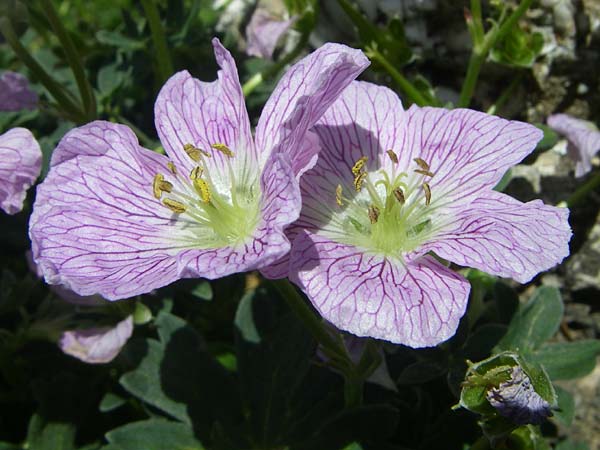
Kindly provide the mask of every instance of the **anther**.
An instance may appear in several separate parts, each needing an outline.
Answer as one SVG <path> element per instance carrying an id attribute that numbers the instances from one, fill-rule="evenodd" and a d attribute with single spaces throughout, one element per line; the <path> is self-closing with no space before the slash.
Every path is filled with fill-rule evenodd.
<path id="1" fill-rule="evenodd" d="M 395 197 L 400 204 L 400 205 L 404 205 L 406 200 L 403 191 L 399 188 L 397 188 L 393 190 L 393 193 Z"/>
<path id="2" fill-rule="evenodd" d="M 201 177 L 203 172 L 203 168 L 199 166 L 196 166 L 196 167 L 192 169 L 189 176 L 191 180 L 195 180 Z"/>
<path id="3" fill-rule="evenodd" d="M 354 180 L 354 186 L 356 191 L 359 192 L 361 191 L 363 183 L 364 183 L 366 176 L 367 178 L 367 174 L 366 172 L 362 172 L 357 174 Z"/>
<path id="4" fill-rule="evenodd" d="M 418 173 L 425 176 L 432 177 L 434 176 L 434 173 L 430 172 L 432 171 L 419 169 L 414 169 L 414 172 Z"/>
<path id="5" fill-rule="evenodd" d="M 172 162 L 168 162 L 167 165 L 167 166 L 169 170 L 172 174 L 177 175 L 177 171 L 176 167 Z"/>
<path id="6" fill-rule="evenodd" d="M 430 205 L 431 199 L 431 191 L 430 187 L 428 183 L 423 183 L 422 186 L 424 190 L 425 194 L 425 204 L 426 206 Z"/>
<path id="7" fill-rule="evenodd" d="M 339 183 L 336 188 L 336 202 L 339 206 L 343 206 L 342 196 L 343 194 L 342 186 Z"/>
<path id="8" fill-rule="evenodd" d="M 351 170 L 354 176 L 358 177 L 362 170 L 368 160 L 368 156 L 363 156 L 357 160 Z"/>
<path id="9" fill-rule="evenodd" d="M 426 161 L 419 157 L 413 159 L 418 166 L 422 169 L 426 171 L 429 171 L 430 167 L 428 163 Z"/>
<path id="10" fill-rule="evenodd" d="M 229 148 L 229 147 L 224 144 L 220 143 L 213 143 L 215 144 L 211 144 L 211 147 L 216 150 L 222 153 L 228 157 L 232 159 L 234 155 L 233 153 Z"/>
<path id="11" fill-rule="evenodd" d="M 184 150 L 189 157 L 195 162 L 199 162 L 201 158 L 201 156 L 210 157 L 209 153 L 198 148 L 192 145 L 192 144 L 187 143 L 185 144 L 184 145 Z"/>
<path id="12" fill-rule="evenodd" d="M 391 149 L 389 149 L 388 151 L 387 149 L 387 154 L 390 159 L 394 164 L 398 164 L 398 158 L 395 152 Z"/>
<path id="13" fill-rule="evenodd" d="M 175 200 L 169 199 L 167 198 L 163 200 L 163 204 L 169 208 L 172 211 L 178 214 L 184 213 L 186 210 L 186 206 L 182 203 Z"/>
<path id="14" fill-rule="evenodd" d="M 211 192 L 208 183 L 204 179 L 200 178 L 193 179 L 193 185 L 196 191 L 200 196 L 201 200 L 205 203 L 209 203 L 211 199 Z"/>
<path id="15" fill-rule="evenodd" d="M 370 205 L 368 209 L 368 214 L 371 224 L 375 224 L 378 220 L 380 213 L 380 211 L 378 207 L 374 205 Z"/>
<path id="16" fill-rule="evenodd" d="M 164 192 L 171 193 L 173 189 L 173 184 L 167 181 L 161 181 L 159 184 L 159 189 Z"/>
<path id="17" fill-rule="evenodd" d="M 156 199 L 160 199 L 162 194 L 161 183 L 164 182 L 164 177 L 162 174 L 158 173 L 154 176 L 153 183 L 153 194 Z"/>

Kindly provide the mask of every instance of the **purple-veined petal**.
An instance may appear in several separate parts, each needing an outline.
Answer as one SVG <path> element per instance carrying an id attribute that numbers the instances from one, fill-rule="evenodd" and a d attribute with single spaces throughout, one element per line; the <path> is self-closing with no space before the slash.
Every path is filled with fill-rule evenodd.
<path id="1" fill-rule="evenodd" d="M 190 144 L 209 152 L 214 156 L 207 161 L 210 171 L 217 171 L 227 177 L 228 171 L 226 156 L 209 148 L 212 144 L 219 143 L 227 145 L 235 154 L 234 162 L 249 162 L 254 168 L 258 159 L 253 143 L 248 116 L 235 62 L 230 54 L 215 37 L 213 44 L 216 60 L 221 69 L 218 73 L 218 79 L 212 82 L 204 82 L 194 78 L 186 71 L 182 71 L 172 76 L 161 89 L 155 104 L 155 123 L 158 134 L 167 153 L 180 169 L 188 173 L 197 165 L 183 150 L 184 144 Z"/>
<path id="2" fill-rule="evenodd" d="M 301 144 L 306 133 L 332 104 L 343 90 L 353 80 L 369 65 L 369 61 L 361 51 L 339 44 L 326 44 L 321 47 L 295 64 L 283 75 L 263 109 L 256 130 L 256 147 L 266 155 L 273 151 L 280 151 L 289 154 L 295 174 L 299 174 L 306 170 L 303 162 L 312 160 L 313 156 L 318 153 L 318 148 L 313 149 Z"/>
<path id="3" fill-rule="evenodd" d="M 92 364 L 108 363 L 114 359 L 131 336 L 133 332 L 133 319 L 131 315 L 113 327 L 106 327 L 67 331 L 62 334 L 59 342 L 59 346 L 63 352 L 72 356 L 84 362 Z"/>
<path id="4" fill-rule="evenodd" d="M 183 248 L 187 248 L 193 236 L 182 220 L 175 220 L 171 211 L 153 197 L 152 186 L 154 174 L 166 171 L 167 158 L 139 146 L 137 139 L 129 128 L 107 122 L 97 121 L 67 133 L 53 153 L 50 171 L 44 182 L 39 185 L 30 225 L 30 234 L 34 259 L 49 284 L 60 284 L 83 296 L 99 294 L 110 300 L 120 299 L 147 292 L 170 283 L 178 278 L 176 255 Z"/>
<path id="5" fill-rule="evenodd" d="M 591 158 L 600 150 L 600 132 L 590 122 L 570 116 L 566 114 L 556 114 L 548 117 L 547 122 L 550 127 L 567 138 L 568 144 L 568 154 L 574 161 L 576 165 L 575 170 L 575 177 L 581 177 L 592 170 Z"/>
<path id="6" fill-rule="evenodd" d="M 441 257 L 463 266 L 473 267 L 497 276 L 510 277 L 522 283 L 527 282 L 540 272 L 548 269 L 561 262 L 569 253 L 569 241 L 572 233 L 568 221 L 569 209 L 546 205 L 540 200 L 523 203 L 507 195 L 493 191 L 489 191 L 473 200 L 448 227 L 445 231 L 418 250 L 420 254 L 431 250 Z"/>
<path id="7" fill-rule="evenodd" d="M 24 128 L 13 128 L 0 136 L 0 208 L 9 214 L 14 214 L 22 210 L 27 191 L 32 185 L 40 174 L 42 161 L 42 154 L 38 143 L 30 131 Z"/>
<path id="8" fill-rule="evenodd" d="M 18 111 L 24 109 L 34 109 L 37 107 L 38 97 L 36 93 L 30 89 L 27 78 L 18 73 L 7 71 L 0 76 L 0 111 Z"/>
<path id="9" fill-rule="evenodd" d="M 508 169 L 520 161 L 535 149 L 537 142 L 544 136 L 540 129 L 524 122 L 510 121 L 480 112 L 467 109 L 450 110 L 428 107 L 421 108 L 413 105 L 408 111 L 408 119 L 404 134 L 399 140 L 397 146 L 400 167 L 411 167 L 413 158 L 419 157 L 426 161 L 435 175 L 429 182 L 432 194 L 432 205 L 442 198 L 444 203 L 451 202 L 467 203 L 471 197 L 476 196 L 483 190 L 493 188 Z"/>
<path id="10" fill-rule="evenodd" d="M 352 246 L 336 243 L 322 236 L 305 232 L 296 236 L 291 253 L 290 279 L 300 287 L 323 317 L 339 328 L 359 336 L 368 336 L 414 347 L 424 347 L 437 345 L 453 335 L 466 308 L 470 286 L 464 278 L 428 256 L 423 257 L 404 265 L 377 255 L 369 255 Z"/>
<path id="11" fill-rule="evenodd" d="M 261 186 L 262 193 L 261 220 L 253 236 L 246 242 L 235 247 L 227 247 L 205 250 L 186 250 L 179 257 L 179 267 L 182 277 L 201 277 L 211 279 L 216 279 L 234 273 L 264 268 L 280 259 L 289 252 L 290 243 L 283 230 L 298 218 L 301 206 L 301 198 L 299 188 L 287 157 L 281 154 L 272 154 L 263 172 Z"/>
<path id="12" fill-rule="evenodd" d="M 255 56 L 267 59 L 271 59 L 277 45 L 280 39 L 292 25 L 297 18 L 292 18 L 285 20 L 278 19 L 272 16 L 268 11 L 263 8 L 257 8 L 254 13 L 246 29 L 247 46 L 246 53 L 251 56 Z"/>

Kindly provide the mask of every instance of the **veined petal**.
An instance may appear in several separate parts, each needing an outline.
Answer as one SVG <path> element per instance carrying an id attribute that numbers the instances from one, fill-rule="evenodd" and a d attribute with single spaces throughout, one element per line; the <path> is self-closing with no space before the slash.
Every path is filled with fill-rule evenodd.
<path id="1" fill-rule="evenodd" d="M 312 159 L 319 149 L 313 149 L 309 156 L 303 153 L 311 152 L 310 148 L 301 145 L 304 135 L 333 103 L 346 86 L 360 74 L 370 63 L 361 51 L 338 44 L 326 44 L 321 47 L 295 64 L 284 74 L 264 107 L 256 129 L 256 146 L 267 155 L 272 151 L 286 152 L 290 157 L 293 170 L 297 174 L 305 170 L 304 162 Z"/>
<path id="2" fill-rule="evenodd" d="M 18 73 L 7 71 L 0 76 L 0 111 L 18 111 L 24 109 L 33 109 L 37 107 L 38 101 L 38 95 L 30 89 L 27 78 Z"/>
<path id="3" fill-rule="evenodd" d="M 352 246 L 337 243 L 318 235 L 304 232 L 298 235 L 294 242 L 291 254 L 290 279 L 302 289 L 322 316 L 339 328 L 360 336 L 368 336 L 414 347 L 424 347 L 437 345 L 453 335 L 466 308 L 470 286 L 464 278 L 427 256 L 420 258 L 405 265 L 379 256 L 366 254 Z"/>
<path id="4" fill-rule="evenodd" d="M 72 356 L 84 362 L 92 364 L 108 363 L 116 357 L 133 333 L 133 319 L 131 315 L 113 327 L 94 328 L 88 329 L 67 331 L 62 334 L 59 342 L 59 346 L 63 352 Z"/>
<path id="5" fill-rule="evenodd" d="M 26 196 L 26 192 L 32 185 L 40 174 L 42 161 L 42 154 L 38 143 L 30 131 L 24 128 L 13 128 L 0 136 L 0 208 L 10 215 L 21 211 Z"/>
<path id="6" fill-rule="evenodd" d="M 218 80 L 211 82 L 204 82 L 194 78 L 186 71 L 182 71 L 172 76 L 161 89 L 155 104 L 155 124 L 159 137 L 169 157 L 175 161 L 180 169 L 189 173 L 196 164 L 184 151 L 184 144 L 190 144 L 212 154 L 207 163 L 211 171 L 218 171 L 224 178 L 228 178 L 227 156 L 212 150 L 210 145 L 218 143 L 227 145 L 236 156 L 233 160 L 235 164 L 245 164 L 249 162 L 254 168 L 258 159 L 252 138 L 249 120 L 235 62 L 230 54 L 216 37 L 213 41 L 216 60 L 221 68 L 218 72 Z"/>
<path id="7" fill-rule="evenodd" d="M 419 255 L 431 250 L 441 257 L 460 265 L 476 268 L 494 275 L 513 278 L 522 283 L 527 282 L 540 272 L 559 264 L 569 253 L 569 241 L 572 234 L 568 221 L 569 210 L 543 204 L 539 199 L 524 204 L 509 196 L 493 191 L 489 191 L 473 200 L 449 226 L 431 242 L 419 249 Z"/>
<path id="8" fill-rule="evenodd" d="M 573 117 L 566 114 L 556 114 L 548 117 L 547 122 L 550 127 L 567 138 L 568 144 L 568 151 L 569 155 L 575 162 L 575 176 L 580 177 L 591 171 L 592 167 L 591 163 L 591 159 L 600 149 L 600 131 L 590 122 Z"/>
<path id="9" fill-rule="evenodd" d="M 182 252 L 178 259 L 180 275 L 185 278 L 201 277 L 211 279 L 219 278 L 234 273 L 264 268 L 280 259 L 289 252 L 290 243 L 283 230 L 298 218 L 301 205 L 300 191 L 287 156 L 282 154 L 272 154 L 262 174 L 261 189 L 262 193 L 261 210 L 261 220 L 253 236 L 243 243 L 237 246 L 203 250 L 189 250 Z"/>
<path id="10" fill-rule="evenodd" d="M 49 284 L 61 284 L 81 295 L 99 294 L 108 299 L 113 300 L 140 294 L 168 284 L 177 279 L 176 253 L 193 244 L 193 226 L 184 220 L 175 220 L 174 215 L 152 195 L 152 185 L 155 174 L 167 171 L 167 158 L 139 146 L 137 139 L 129 128 L 107 122 L 97 121 L 67 133 L 54 152 L 49 173 L 43 183 L 39 185 L 30 225 L 30 234 L 34 259 Z"/>
<path id="11" fill-rule="evenodd" d="M 273 16 L 270 12 L 263 8 L 257 8 L 253 14 L 251 19 L 246 29 L 247 46 L 246 53 L 249 55 L 267 59 L 271 59 L 278 43 L 280 39 L 296 20 L 295 18 L 281 20 Z"/>

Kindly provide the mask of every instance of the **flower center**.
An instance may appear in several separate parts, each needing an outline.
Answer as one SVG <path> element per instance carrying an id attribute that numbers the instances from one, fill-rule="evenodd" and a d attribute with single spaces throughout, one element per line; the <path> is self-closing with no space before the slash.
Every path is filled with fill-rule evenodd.
<path id="1" fill-rule="evenodd" d="M 334 239 L 390 257 L 400 257 L 402 253 L 413 250 L 427 240 L 433 232 L 431 199 L 432 193 L 428 180 L 434 176 L 427 162 L 420 158 L 415 158 L 416 167 L 412 172 L 417 175 L 410 177 L 408 172 L 398 171 L 398 159 L 393 150 L 388 150 L 387 155 L 392 162 L 391 174 L 383 168 L 372 172 L 367 171 L 368 158 L 364 156 L 357 161 L 351 169 L 354 176 L 352 194 L 349 198 L 344 195 L 344 186 L 338 185 L 335 194 L 338 210 L 333 212 L 332 221 L 337 225 Z"/>
<path id="2" fill-rule="evenodd" d="M 259 220 L 260 187 L 257 180 L 244 171 L 237 173 L 231 162 L 234 158 L 234 153 L 224 144 L 216 143 L 211 145 L 212 149 L 222 154 L 228 171 L 227 176 L 210 177 L 208 159 L 212 157 L 210 152 L 198 148 L 191 144 L 184 144 L 184 151 L 197 165 L 187 174 L 181 174 L 173 162 L 167 163 L 169 181 L 161 172 L 155 175 L 152 186 L 154 197 L 161 200 L 162 205 L 169 209 L 177 216 L 177 220 L 188 225 L 193 234 L 192 246 L 202 248 L 212 248 L 238 244 L 244 241 L 253 234 Z M 228 179 L 229 185 L 224 187 L 223 179 Z"/>

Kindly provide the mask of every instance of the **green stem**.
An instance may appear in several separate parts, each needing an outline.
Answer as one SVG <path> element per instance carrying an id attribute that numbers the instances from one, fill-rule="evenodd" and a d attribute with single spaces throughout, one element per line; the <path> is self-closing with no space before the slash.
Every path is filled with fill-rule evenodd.
<path id="1" fill-rule="evenodd" d="M 364 379 L 351 374 L 351 375 L 345 377 L 344 392 L 344 398 L 345 406 L 349 408 L 354 407 L 360 406 L 363 401 L 364 383 Z"/>
<path id="2" fill-rule="evenodd" d="M 78 88 L 82 102 L 84 111 L 86 112 L 88 120 L 94 120 L 97 116 L 96 99 L 92 87 L 87 79 L 81 58 L 73 42 L 58 16 L 53 4 L 52 0 L 40 0 L 45 15 L 62 46 L 68 63 L 74 75 Z"/>
<path id="3" fill-rule="evenodd" d="M 566 206 L 570 208 L 578 204 L 592 191 L 599 187 L 600 187 L 600 173 L 597 173 L 585 183 L 578 188 L 566 201 Z"/>
<path id="4" fill-rule="evenodd" d="M 297 58 L 297 57 L 308 43 L 310 32 L 308 31 L 304 31 L 295 47 L 281 59 L 264 70 L 254 75 L 247 81 L 243 85 L 242 89 L 244 96 L 248 96 L 252 92 L 264 81 L 273 77 L 277 74 L 290 63 Z"/>
<path id="5" fill-rule="evenodd" d="M 503 38 L 517 22 L 529 7 L 533 0 L 523 0 L 519 5 L 507 19 L 501 22 L 501 26 L 493 26 L 485 36 L 481 45 L 476 42 L 473 43 L 473 47 L 466 74 L 461 91 L 458 107 L 468 107 L 471 101 L 480 72 L 481 66 L 486 59 L 489 52 L 497 42 Z"/>
<path id="6" fill-rule="evenodd" d="M 418 89 L 395 68 L 387 60 L 379 51 L 373 48 L 367 49 L 367 54 L 371 60 L 375 61 L 384 68 L 408 98 L 411 101 L 419 106 L 424 106 L 428 105 L 428 102 Z"/>
<path id="7" fill-rule="evenodd" d="M 473 25 L 473 42 L 478 43 L 482 41 L 484 37 L 484 32 L 482 14 L 481 4 L 480 0 L 470 0 L 471 9 L 471 13 Z"/>
<path id="8" fill-rule="evenodd" d="M 75 101 L 70 93 L 64 89 L 62 85 L 55 81 L 31 55 L 25 47 L 20 42 L 14 30 L 10 21 L 6 18 L 0 18 L 0 31 L 16 55 L 42 84 L 53 97 L 60 106 L 65 117 L 75 122 L 84 122 L 85 113 L 80 108 Z"/>
<path id="9" fill-rule="evenodd" d="M 158 9 L 154 0 L 141 0 L 142 5 L 149 23 L 152 39 L 154 45 L 157 69 L 161 84 L 167 80 L 173 73 L 173 67 L 168 48 L 165 34 L 160 17 Z"/>

